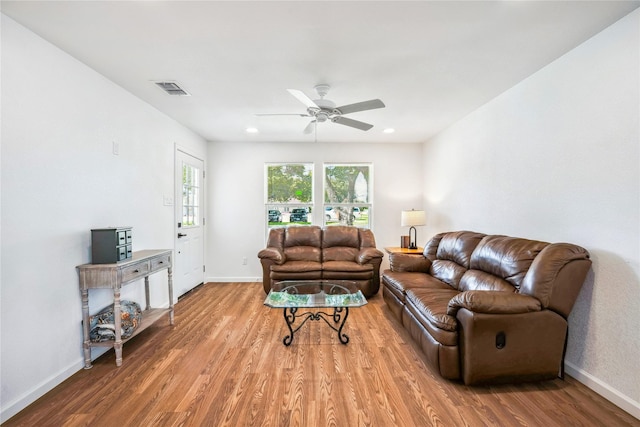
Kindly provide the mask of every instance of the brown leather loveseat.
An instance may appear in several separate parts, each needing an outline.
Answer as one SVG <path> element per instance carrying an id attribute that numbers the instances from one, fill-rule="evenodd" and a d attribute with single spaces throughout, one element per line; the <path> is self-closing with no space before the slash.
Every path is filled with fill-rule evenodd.
<path id="1" fill-rule="evenodd" d="M 427 242 L 422 255 L 393 254 L 390 259 L 390 269 L 383 272 L 383 298 L 390 309 L 420 346 L 431 364 L 447 379 L 463 379 L 465 384 L 543 380 L 562 376 L 568 326 L 567 319 L 591 265 L 588 252 L 579 246 L 565 243 L 549 243 L 505 236 L 489 235 L 467 231 L 440 233 Z"/>
<path id="2" fill-rule="evenodd" d="M 379 271 L 383 253 L 376 249 L 375 239 L 371 230 L 350 226 L 330 226 L 323 228 L 316 226 L 293 226 L 284 228 L 275 228 L 270 230 L 266 248 L 258 253 L 263 269 L 263 286 L 266 294 L 275 282 L 289 280 L 336 279 L 354 281 L 366 297 L 371 297 L 379 291 L 380 281 Z"/>

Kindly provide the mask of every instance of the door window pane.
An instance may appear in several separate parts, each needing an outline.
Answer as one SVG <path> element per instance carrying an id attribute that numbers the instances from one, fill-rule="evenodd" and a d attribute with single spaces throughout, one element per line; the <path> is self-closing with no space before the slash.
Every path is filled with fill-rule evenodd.
<path id="1" fill-rule="evenodd" d="M 182 227 L 195 226 L 200 225 L 199 212 L 200 178 L 201 172 L 198 168 L 183 162 L 182 173 L 183 177 L 182 190 L 182 210 L 183 214 L 182 223 Z"/>

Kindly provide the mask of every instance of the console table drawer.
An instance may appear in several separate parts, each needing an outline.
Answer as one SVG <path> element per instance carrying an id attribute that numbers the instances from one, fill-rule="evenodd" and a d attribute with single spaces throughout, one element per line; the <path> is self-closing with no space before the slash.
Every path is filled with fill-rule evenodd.
<path id="1" fill-rule="evenodd" d="M 147 276 L 150 272 L 150 267 L 149 262 L 143 262 L 127 267 L 123 268 L 121 272 L 122 282 L 127 282 L 139 278 Z"/>
<path id="2" fill-rule="evenodd" d="M 171 260 L 170 255 L 166 255 L 164 256 L 155 258 L 151 260 L 151 272 L 152 272 L 166 268 L 170 267 L 171 265 Z"/>

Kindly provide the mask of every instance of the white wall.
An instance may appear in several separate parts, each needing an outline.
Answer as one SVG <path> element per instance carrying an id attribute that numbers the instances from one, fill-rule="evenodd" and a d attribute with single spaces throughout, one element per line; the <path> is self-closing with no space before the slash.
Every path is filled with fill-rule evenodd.
<path id="1" fill-rule="evenodd" d="M 81 308 L 75 266 L 90 261 L 90 228 L 128 224 L 134 227 L 134 249 L 173 247 L 173 208 L 163 206 L 162 194 L 173 194 L 173 148 L 176 143 L 207 159 L 207 280 L 254 280 L 262 275 L 256 254 L 264 245 L 263 167 L 265 162 L 314 161 L 318 186 L 322 162 L 370 162 L 374 163 L 375 209 L 372 226 L 379 248 L 398 244 L 400 235 L 408 232 L 400 226 L 400 210 L 426 207 L 429 226 L 418 229 L 418 244 L 424 244 L 429 236 L 443 230 L 465 229 L 581 244 L 590 250 L 595 264 L 570 319 L 569 372 L 639 417 L 640 385 L 637 357 L 640 352 L 640 279 L 640 197 L 638 21 L 637 11 L 466 118 L 425 145 L 211 143 L 207 146 L 200 138 L 9 19 L 2 15 L 1 285 L 1 417 L 3 421 L 82 367 Z M 92 294 L 92 311 L 109 303 L 109 293 Z M 141 290 L 128 289 L 122 296 L 141 301 Z M 120 143 L 120 156 L 112 155 L 112 141 Z M 153 302 L 164 303 L 167 294 L 158 291 Z"/>
<path id="2" fill-rule="evenodd" d="M 567 356 L 568 372 L 640 419 L 640 278 L 640 130 L 639 126 L 640 78 L 640 10 L 631 14 L 457 123 L 425 145 L 424 160 L 425 206 L 430 215 L 429 234 L 447 230 L 465 229 L 552 241 L 566 241 L 585 246 L 591 253 L 593 266 L 570 317 L 570 337 Z"/>
<path id="3" fill-rule="evenodd" d="M 163 206 L 163 194 L 173 195 L 174 144 L 179 144 L 205 157 L 207 146 L 202 139 L 2 14 L 2 46 L 1 249 L 1 420 L 5 420 L 83 366 L 80 294 L 75 266 L 90 261 L 90 229 L 114 225 L 133 226 L 134 250 L 173 247 L 173 207 Z M 167 303 L 166 278 L 152 276 L 152 303 L 157 306 Z M 91 291 L 91 311 L 111 303 L 108 291 Z M 141 302 L 144 298 L 141 285 L 129 285 L 121 296 Z M 120 155 L 112 155 L 112 141 L 119 143 Z"/>
<path id="4" fill-rule="evenodd" d="M 374 208 L 371 226 L 379 249 L 389 246 L 400 246 L 400 234 L 409 234 L 400 225 L 401 209 L 422 208 L 422 171 L 421 166 L 422 144 L 351 144 L 297 143 L 259 143 L 247 142 L 242 144 L 232 143 L 210 143 L 208 153 L 208 193 L 207 245 L 208 251 L 206 281 L 249 281 L 262 280 L 262 272 L 257 253 L 265 247 L 266 232 L 264 198 L 264 162 L 313 162 L 315 166 L 314 189 L 316 201 L 322 204 L 322 168 L 324 162 L 373 162 Z M 418 241 L 423 243 L 427 236 L 419 230 Z M 385 255 L 382 268 L 389 266 Z M 243 256 L 248 259 L 247 265 L 242 265 Z"/>

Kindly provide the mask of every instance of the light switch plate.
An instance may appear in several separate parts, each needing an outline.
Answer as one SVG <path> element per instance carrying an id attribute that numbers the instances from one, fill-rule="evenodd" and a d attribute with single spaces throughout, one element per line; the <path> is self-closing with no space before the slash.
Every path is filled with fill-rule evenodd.
<path id="1" fill-rule="evenodd" d="M 169 195 L 164 195 L 163 198 L 163 202 L 165 206 L 173 206 L 174 204 L 174 200 L 173 196 Z"/>

